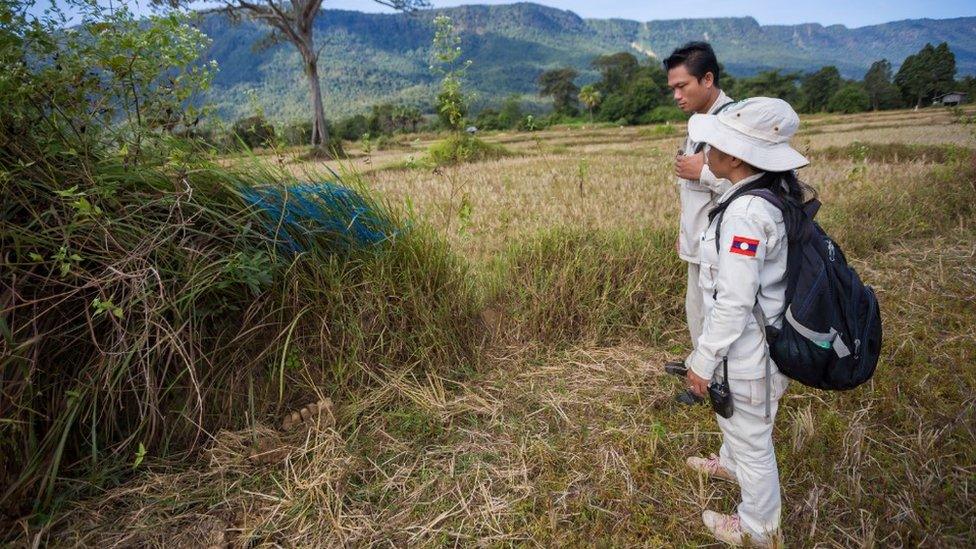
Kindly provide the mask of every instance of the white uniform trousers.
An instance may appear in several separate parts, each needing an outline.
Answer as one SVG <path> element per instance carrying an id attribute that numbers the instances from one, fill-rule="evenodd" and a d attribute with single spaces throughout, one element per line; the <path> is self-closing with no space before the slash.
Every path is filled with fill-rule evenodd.
<path id="1" fill-rule="evenodd" d="M 700 264 L 688 262 L 688 277 L 686 291 L 686 298 L 685 303 L 687 324 L 691 338 L 692 348 L 696 347 L 703 328 L 704 318 L 704 307 L 703 294 L 699 284 L 699 278 Z"/>
<path id="2" fill-rule="evenodd" d="M 764 378 L 753 380 L 729 379 L 729 385 L 733 395 L 734 409 L 732 417 L 728 419 L 716 415 L 718 424 L 723 434 L 723 441 L 720 451 L 720 463 L 735 475 L 741 490 L 742 501 L 737 508 L 741 523 L 747 531 L 762 536 L 779 530 L 781 517 L 781 498 L 778 471 L 772 438 L 773 424 L 778 408 L 778 403 L 788 384 L 788 378 L 774 370 L 771 378 L 770 393 L 770 421 L 765 421 L 765 395 Z"/>

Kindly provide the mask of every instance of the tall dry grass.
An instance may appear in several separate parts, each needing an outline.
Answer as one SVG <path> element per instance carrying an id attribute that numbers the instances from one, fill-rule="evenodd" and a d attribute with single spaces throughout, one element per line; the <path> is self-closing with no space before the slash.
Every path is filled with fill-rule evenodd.
<path id="1" fill-rule="evenodd" d="M 620 218 L 620 227 L 602 215 L 634 199 L 629 196 L 593 210 L 552 209 L 549 229 L 527 222 L 497 258 L 488 259 L 493 241 L 464 240 L 481 223 L 476 219 L 458 232 L 462 219 L 451 210 L 415 203 L 458 249 L 469 250 L 478 267 L 466 275 L 486 305 L 474 333 L 490 332 L 492 341 L 470 360 L 455 360 L 445 368 L 372 371 L 373 385 L 350 386 L 337 401 L 337 423 L 289 433 L 267 428 L 275 416 L 267 415 L 251 430 L 217 432 L 204 452 L 184 462 L 156 460 L 135 480 L 92 501 L 77 503 L 45 525 L 20 524 L 23 539 L 55 544 L 158 545 L 211 543 L 301 545 L 395 545 L 500 544 L 664 546 L 708 543 L 698 520 L 702 507 L 731 511 L 738 496 L 733 486 L 713 485 L 683 469 L 684 457 L 716 450 L 718 437 L 708 410 L 679 408 L 671 400 L 676 384 L 662 375 L 659 364 L 682 353 L 686 344 L 680 307 L 683 284 L 681 265 L 672 255 L 673 228 Z M 791 546 L 969 546 L 976 524 L 971 505 L 976 416 L 974 359 L 976 355 L 973 261 L 975 178 L 973 157 L 960 157 L 942 169 L 924 160 L 869 155 L 816 161 L 805 179 L 821 187 L 825 205 L 820 218 L 879 294 L 886 330 L 885 352 L 875 381 L 851 393 L 822 393 L 793 385 L 783 404 L 775 433 L 784 489 L 784 527 Z M 572 170 L 550 157 L 533 165 L 556 175 L 541 190 Z M 442 206 L 452 193 L 405 180 L 418 195 L 441 193 Z M 517 159 L 483 165 L 502 175 L 504 165 Z"/>
<path id="2" fill-rule="evenodd" d="M 211 433 L 223 428 L 242 429 L 294 405 L 372 383 L 380 371 L 436 371 L 470 359 L 476 342 L 476 300 L 464 265 L 439 237 L 419 223 L 407 227 L 364 192 L 369 209 L 399 229 L 387 241 L 360 249 L 344 244 L 345 235 L 321 230 L 310 237 L 305 226 L 288 225 L 251 206 L 241 193 L 256 186 L 289 185 L 290 177 L 272 169 L 230 170 L 199 160 L 179 166 L 142 164 L 139 169 L 102 162 L 54 185 L 45 179 L 49 173 L 27 165 L 3 183 L 5 214 L 0 223 L 4 253 L 0 308 L 3 332 L 0 368 L 3 398 L 0 402 L 0 509 L 12 516 L 53 508 L 75 488 L 104 486 L 125 479 L 144 457 L 176 455 L 209 443 Z M 280 245 L 283 233 L 308 247 L 296 256 Z M 350 221 L 352 212 L 322 208 L 318 216 Z"/>

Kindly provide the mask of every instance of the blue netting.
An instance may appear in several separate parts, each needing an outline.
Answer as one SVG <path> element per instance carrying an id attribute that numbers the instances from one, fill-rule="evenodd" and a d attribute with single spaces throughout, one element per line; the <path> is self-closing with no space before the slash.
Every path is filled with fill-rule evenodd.
<path id="1" fill-rule="evenodd" d="M 392 221 L 353 190 L 331 182 L 297 184 L 286 187 L 256 187 L 242 188 L 241 193 L 246 201 L 264 214 L 266 228 L 284 250 L 296 253 L 309 250 L 315 247 L 327 246 L 329 252 L 338 252 L 375 246 L 394 237 L 398 232 Z"/>

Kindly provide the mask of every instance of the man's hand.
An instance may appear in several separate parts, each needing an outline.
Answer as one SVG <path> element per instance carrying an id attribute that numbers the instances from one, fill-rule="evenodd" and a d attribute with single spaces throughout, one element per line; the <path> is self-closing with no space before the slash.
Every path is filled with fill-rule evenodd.
<path id="1" fill-rule="evenodd" d="M 708 390 L 709 381 L 696 375 L 689 367 L 686 377 L 689 387 L 692 391 L 692 392 L 701 397 L 705 397 Z"/>
<path id="2" fill-rule="evenodd" d="M 676 157 L 675 164 L 675 174 L 680 178 L 688 180 L 696 181 L 700 179 L 703 166 L 704 166 L 704 152 L 691 155 L 680 155 Z"/>

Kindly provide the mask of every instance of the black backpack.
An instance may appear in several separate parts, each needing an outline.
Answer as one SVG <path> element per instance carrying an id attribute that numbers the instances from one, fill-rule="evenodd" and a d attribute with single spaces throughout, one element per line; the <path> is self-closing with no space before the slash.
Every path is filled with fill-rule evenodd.
<path id="1" fill-rule="evenodd" d="M 785 220 L 790 208 L 798 221 L 788 235 L 786 308 L 781 329 L 766 325 L 766 334 L 771 356 L 781 373 L 808 386 L 829 390 L 849 390 L 872 378 L 879 359 L 882 341 L 882 330 L 879 306 L 873 289 L 863 284 L 839 247 L 814 220 L 821 203 L 815 199 L 801 205 L 781 197 L 768 188 L 745 188 L 717 207 L 716 247 L 719 247 L 722 216 L 729 203 L 741 196 L 754 195 L 767 200 L 783 212 Z"/>

